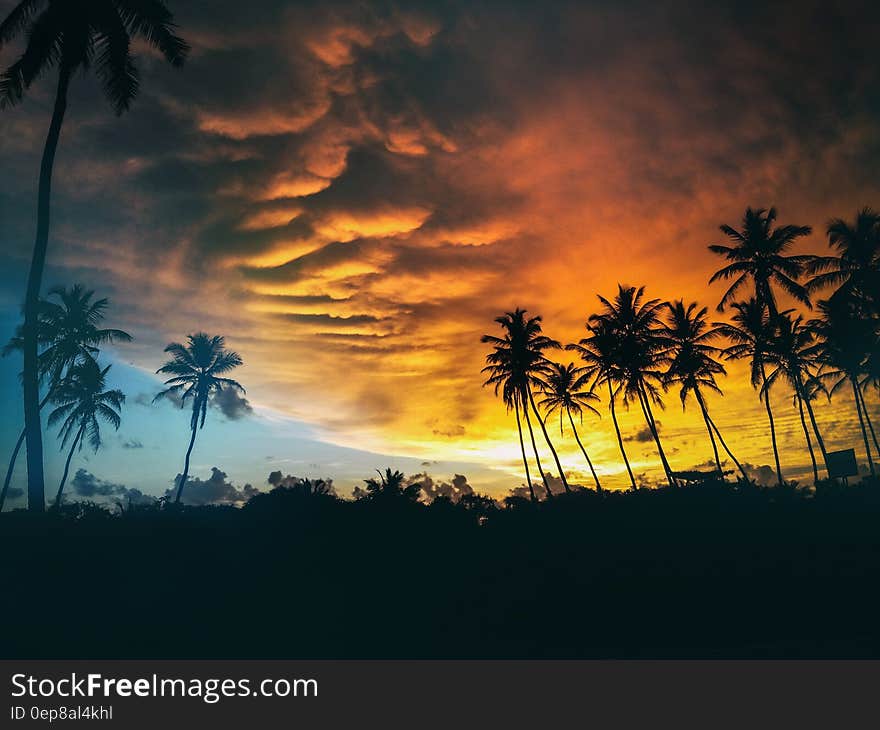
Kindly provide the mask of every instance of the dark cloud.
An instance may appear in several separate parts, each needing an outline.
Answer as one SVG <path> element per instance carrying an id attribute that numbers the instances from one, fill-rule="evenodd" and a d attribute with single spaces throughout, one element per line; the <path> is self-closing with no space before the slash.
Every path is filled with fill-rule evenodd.
<path id="1" fill-rule="evenodd" d="M 219 410 L 229 420 L 239 420 L 253 414 L 253 409 L 247 398 L 242 395 L 233 388 L 225 388 L 211 396 L 210 404 Z"/>
<path id="2" fill-rule="evenodd" d="M 143 443 L 137 439 L 131 438 L 122 441 L 122 449 L 140 449 L 144 448 Z"/>
<path id="3" fill-rule="evenodd" d="M 629 442 L 644 443 L 652 442 L 654 437 L 651 430 L 647 424 L 640 428 L 633 434 L 625 435 L 624 440 Z M 661 423 L 660 421 L 656 421 L 658 432 L 660 431 Z"/>
<path id="4" fill-rule="evenodd" d="M 439 497 L 445 498 L 457 503 L 463 496 L 474 494 L 474 490 L 468 482 L 466 475 L 455 474 L 451 480 L 437 482 L 425 472 L 408 477 L 407 484 L 421 483 L 424 500 L 430 502 Z"/>
<path id="5" fill-rule="evenodd" d="M 759 484 L 765 486 L 772 486 L 778 483 L 776 472 L 770 465 L 762 465 L 758 466 L 748 463 L 742 463 L 743 468 L 750 478 L 755 480 Z"/>
<path id="6" fill-rule="evenodd" d="M 128 505 L 138 506 L 156 503 L 156 498 L 145 494 L 137 488 L 129 488 L 123 485 L 102 480 L 86 470 L 81 468 L 76 473 L 70 484 L 72 490 L 75 495 L 89 500 L 119 502 Z"/>
<path id="7" fill-rule="evenodd" d="M 212 467 L 210 477 L 204 481 L 197 477 L 188 479 L 182 495 L 182 502 L 189 505 L 230 504 L 240 505 L 261 491 L 246 483 L 240 490 L 227 480 L 227 474 L 216 467 Z M 176 486 L 182 475 L 178 474 L 174 481 L 175 486 L 165 491 L 165 498 L 174 499 L 176 495 Z"/>

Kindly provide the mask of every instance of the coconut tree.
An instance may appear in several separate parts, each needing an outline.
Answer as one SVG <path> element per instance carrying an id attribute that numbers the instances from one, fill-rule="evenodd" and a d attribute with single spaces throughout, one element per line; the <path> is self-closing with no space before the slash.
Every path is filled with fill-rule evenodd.
<path id="1" fill-rule="evenodd" d="M 660 438 L 653 412 L 652 404 L 662 408 L 663 404 L 658 385 L 662 385 L 663 380 L 661 367 L 665 364 L 667 343 L 661 329 L 660 316 L 664 306 L 659 299 L 645 300 L 643 287 L 626 287 L 618 284 L 618 294 L 611 300 L 598 296 L 604 308 L 603 312 L 591 315 L 590 322 L 612 333 L 617 340 L 615 354 L 620 392 L 625 406 L 633 399 L 638 400 L 650 432 L 655 442 L 669 486 L 675 486 L 675 479 Z"/>
<path id="2" fill-rule="evenodd" d="M 72 367 L 69 374 L 55 390 L 52 401 L 56 406 L 49 415 L 48 422 L 50 427 L 60 423 L 59 435 L 62 450 L 72 438 L 63 473 L 54 502 L 56 508 L 60 506 L 65 485 L 74 451 L 81 450 L 86 439 L 96 454 L 101 445 L 100 420 L 104 420 L 118 430 L 121 422 L 120 411 L 126 397 L 119 389 L 105 390 L 107 374 L 111 368 L 110 364 L 102 369 L 93 358 L 88 358 Z"/>
<path id="3" fill-rule="evenodd" d="M 783 477 L 781 469 L 775 427 L 775 421 L 771 406 L 769 389 L 763 387 L 767 380 L 766 366 L 775 332 L 775 328 L 764 304 L 754 297 L 744 302 L 736 302 L 731 305 L 735 312 L 729 323 L 715 323 L 716 330 L 732 343 L 721 351 L 726 359 L 749 360 L 750 364 L 752 386 L 759 391 L 759 398 L 763 401 L 767 413 L 779 486 L 783 486 Z"/>
<path id="4" fill-rule="evenodd" d="M 834 256 L 813 257 L 806 267 L 806 273 L 814 276 L 805 286 L 810 293 L 831 286 L 836 289 L 830 298 L 839 300 L 859 293 L 873 297 L 871 303 L 874 314 L 878 313 L 878 294 L 880 290 L 880 213 L 866 206 L 857 212 L 854 221 L 850 223 L 840 218 L 833 219 L 827 224 L 828 245 L 838 253 Z"/>
<path id="5" fill-rule="evenodd" d="M 41 410 L 48 403 L 57 387 L 73 365 L 98 356 L 100 345 L 131 341 L 131 335 L 121 330 L 100 327 L 110 301 L 105 298 L 94 300 L 94 291 L 86 289 L 82 284 L 76 284 L 69 288 L 53 287 L 49 292 L 49 297 L 54 297 L 59 301 L 40 300 L 38 340 L 42 349 L 38 358 L 40 383 L 46 385 L 46 392 L 39 404 Z M 25 438 L 25 429 L 21 430 L 10 458 L 0 498 L 0 511 L 3 507 L 18 455 Z M 1 352 L 5 356 L 23 348 L 22 330 L 20 326 L 15 335 Z"/>
<path id="6" fill-rule="evenodd" d="M 753 209 L 749 207 L 745 213 L 739 230 L 725 224 L 720 226 L 720 230 L 732 240 L 732 245 L 709 245 L 709 250 L 724 257 L 730 263 L 713 274 L 708 283 L 733 280 L 717 306 L 718 311 L 724 311 L 725 307 L 734 302 L 739 291 L 750 281 L 754 284 L 755 298 L 775 317 L 778 311 L 775 295 L 772 288 L 773 283 L 804 305 L 811 306 L 807 290 L 797 281 L 813 257 L 804 255 L 791 255 L 787 253 L 799 238 L 809 235 L 812 231 L 811 227 L 794 225 L 774 226 L 777 215 L 776 209 Z"/>
<path id="7" fill-rule="evenodd" d="M 567 416 L 575 439 L 583 454 L 593 477 L 597 491 L 601 491 L 601 485 L 592 462 L 580 438 L 574 423 L 573 414 L 579 415 L 582 424 L 585 409 L 599 416 L 598 410 L 590 403 L 599 401 L 599 397 L 588 387 L 590 376 L 585 367 L 577 367 L 573 364 L 565 365 L 553 362 L 544 376 L 541 391 L 542 398 L 539 404 L 545 411 L 548 417 L 558 411 L 560 422 L 560 435 L 563 436 L 563 416 Z"/>
<path id="8" fill-rule="evenodd" d="M 792 317 L 790 310 L 779 314 L 775 322 L 775 332 L 767 354 L 767 362 L 771 369 L 764 382 L 763 387 L 766 391 L 780 380 L 786 381 L 794 393 L 794 403 L 799 411 L 816 481 L 819 477 L 814 453 L 804 414 L 806 408 L 827 472 L 827 450 L 813 410 L 812 403 L 816 393 L 816 383 L 814 375 L 820 350 L 816 343 L 812 329 L 805 324 L 802 316 Z"/>
<path id="9" fill-rule="evenodd" d="M 518 308 L 494 319 L 504 330 L 504 336 L 484 335 L 481 339 L 481 343 L 493 345 L 493 350 L 486 358 L 487 366 L 481 371 L 489 375 L 484 385 L 501 386 L 517 396 L 529 431 L 536 460 L 548 497 L 552 495 L 549 480 L 541 465 L 529 414 L 530 408 L 536 417 L 555 461 L 563 486 L 568 493 L 570 489 L 555 448 L 552 443 L 533 396 L 533 388 L 541 389 L 543 375 L 548 371 L 550 363 L 544 352 L 560 348 L 559 343 L 543 334 L 540 316 L 526 318 L 526 310 Z"/>
<path id="10" fill-rule="evenodd" d="M 202 331 L 188 336 L 186 344 L 171 343 L 163 350 L 172 357 L 156 372 L 173 375 L 164 384 L 169 387 L 155 395 L 154 401 L 170 397 L 178 399 L 182 408 L 189 404 L 191 408 L 190 428 L 191 436 L 185 457 L 183 472 L 180 477 L 174 502 L 178 504 L 189 475 L 190 458 L 198 430 L 204 427 L 210 398 L 228 388 L 244 394 L 245 390 L 237 381 L 222 376 L 242 364 L 242 359 L 236 352 L 226 349 L 224 336 L 210 336 Z"/>
<path id="11" fill-rule="evenodd" d="M 172 15 L 161 0 L 21 0 L 0 25 L 0 50 L 22 34 L 28 39 L 25 50 L 0 77 L 0 109 L 17 104 L 35 81 L 57 67 L 58 73 L 52 116 L 43 151 L 39 176 L 36 234 L 26 289 L 22 338 L 24 360 L 23 377 L 24 410 L 27 447 L 29 510 L 44 510 L 44 484 L 39 399 L 38 331 L 39 327 L 39 299 L 48 246 L 51 188 L 54 160 L 66 111 L 69 85 L 76 71 L 94 69 L 105 93 L 118 115 L 128 109 L 139 89 L 139 75 L 131 50 L 131 42 L 138 37 L 158 50 L 172 66 L 181 67 L 190 48 L 175 32 Z"/>
<path id="12" fill-rule="evenodd" d="M 588 321 L 586 325 L 588 336 L 582 339 L 578 343 L 567 345 L 565 349 L 577 352 L 585 364 L 584 375 L 592 380 L 591 390 L 604 387 L 608 389 L 609 409 L 614 427 L 620 452 L 633 490 L 638 489 L 626 452 L 616 412 L 616 401 L 625 376 L 618 363 L 618 353 L 619 341 L 617 335 L 605 321 L 592 322 Z"/>
<path id="13" fill-rule="evenodd" d="M 720 348 L 713 344 L 720 336 L 718 328 L 707 323 L 707 308 L 692 302 L 686 306 L 681 299 L 667 304 L 667 317 L 662 326 L 668 345 L 667 355 L 669 359 L 668 367 L 663 377 L 666 385 L 676 384 L 681 387 L 679 394 L 684 410 L 688 395 L 692 394 L 700 409 L 709 436 L 718 473 L 723 474 L 715 436 L 747 482 L 748 476 L 743 467 L 730 450 L 709 413 L 703 391 L 710 390 L 722 395 L 715 376 L 726 375 L 725 367 L 716 359 L 721 353 Z"/>
<path id="14" fill-rule="evenodd" d="M 876 474 L 869 441 L 867 424 L 868 410 L 864 401 L 860 380 L 863 376 L 867 359 L 866 346 L 876 335 L 873 323 L 862 318 L 860 309 L 845 299 L 834 301 L 830 299 L 818 302 L 820 317 L 809 321 L 819 341 L 817 360 L 820 366 L 819 376 L 832 396 L 848 384 L 851 388 L 856 408 L 870 473 Z"/>

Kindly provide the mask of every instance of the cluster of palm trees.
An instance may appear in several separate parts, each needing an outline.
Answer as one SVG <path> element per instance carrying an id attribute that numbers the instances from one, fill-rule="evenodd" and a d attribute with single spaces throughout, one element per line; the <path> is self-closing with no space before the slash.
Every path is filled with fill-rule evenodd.
<path id="1" fill-rule="evenodd" d="M 191 48 L 175 32 L 173 16 L 162 0 L 68 0 L 61 2 L 50 0 L 20 0 L 0 24 L 0 50 L 20 36 L 26 36 L 27 43 L 22 55 L 0 75 L 0 110 L 18 104 L 32 84 L 53 69 L 57 69 L 57 82 L 51 119 L 42 154 L 39 177 L 36 232 L 24 303 L 24 321 L 19 340 L 24 362 L 22 377 L 28 476 L 28 501 L 30 509 L 42 511 L 45 503 L 39 364 L 41 290 L 49 243 L 51 190 L 54 162 L 67 109 L 69 88 L 76 72 L 94 70 L 109 101 L 118 115 L 127 110 L 139 91 L 139 74 L 132 51 L 132 42 L 139 38 L 155 49 L 174 67 L 182 66 Z"/>
<path id="2" fill-rule="evenodd" d="M 722 360 L 749 360 L 752 382 L 765 408 L 779 484 L 783 478 L 770 392 L 780 382 L 788 385 L 799 414 L 816 481 L 820 479 L 814 440 L 828 473 L 828 454 L 812 402 L 822 394 L 829 398 L 846 386 L 852 391 L 870 475 L 875 475 L 875 456 L 880 459 L 880 450 L 865 398 L 870 389 L 880 389 L 880 214 L 866 207 L 857 213 L 854 223 L 835 218 L 826 228 L 832 256 L 797 255 L 789 252 L 798 239 L 812 233 L 809 226 L 775 225 L 777 211 L 747 208 L 740 229 L 721 225 L 731 244 L 708 247 L 729 262 L 709 279 L 732 281 L 716 308 L 733 310 L 728 322 L 709 322 L 708 310 L 695 302 L 648 300 L 643 287 L 620 286 L 612 299 L 598 296 L 603 310 L 586 318 L 586 337 L 563 348 L 578 354 L 582 365 L 555 363 L 548 355 L 563 346 L 543 333 L 541 316 L 531 317 L 518 308 L 497 318 L 504 336 L 484 335 L 481 342 L 493 345 L 483 372 L 489 376 L 483 385 L 492 386 L 516 419 L 525 476 L 532 499 L 536 499 L 523 434 L 523 421 L 528 432 L 535 463 L 549 498 L 551 480 L 542 466 L 532 423 L 536 421 L 553 456 L 564 490 L 571 490 L 545 425 L 548 416 L 559 413 L 561 435 L 566 420 L 586 461 L 597 490 L 601 483 L 574 422 L 587 411 L 598 413 L 595 404 L 605 394 L 621 454 L 632 488 L 638 487 L 627 455 L 617 416 L 617 406 L 637 404 L 656 448 L 666 481 L 673 487 L 680 481 L 671 466 L 657 426 L 654 409 L 663 406 L 663 393 L 676 386 L 683 406 L 692 398 L 697 404 L 711 444 L 717 476 L 723 478 L 721 448 L 746 482 L 750 475 L 729 448 L 709 411 L 705 396 L 708 391 L 721 393 L 717 377 L 727 374 Z M 780 311 L 774 289 L 778 288 L 801 304 L 812 309 L 811 294 L 830 288 L 833 293 L 817 303 L 817 316 L 807 321 L 792 309 Z M 737 301 L 737 293 L 748 286 L 754 292 L 749 298 Z"/>
<path id="3" fill-rule="evenodd" d="M 96 454 L 102 445 L 100 422 L 107 422 L 117 431 L 121 424 L 121 410 L 126 397 L 120 389 L 107 389 L 107 377 L 112 365 L 99 365 L 100 346 L 132 340 L 125 331 L 101 327 L 109 303 L 106 298 L 96 299 L 94 291 L 77 284 L 69 288 L 57 287 L 50 290 L 48 299 L 39 301 L 38 329 L 40 348 L 38 362 L 40 383 L 45 393 L 40 402 L 40 408 L 52 407 L 47 420 L 49 427 L 57 426 L 62 449 L 68 448 L 62 476 L 54 500 L 55 508 L 61 505 L 73 455 L 88 443 Z M 153 401 L 172 397 L 183 407 L 191 405 L 191 438 L 186 452 L 184 468 L 176 486 L 175 502 L 179 502 L 189 474 L 189 463 L 197 431 L 204 427 L 210 398 L 227 387 L 244 394 L 243 386 L 224 375 L 242 363 L 239 354 L 226 349 L 223 337 L 197 333 L 188 337 L 186 344 L 171 343 L 164 350 L 172 356 L 157 372 L 173 375 L 164 385 L 169 386 L 157 394 Z M 18 456 L 25 439 L 25 429 L 21 430 L 9 461 L 0 497 L 0 512 L 4 507 Z M 22 327 L 3 349 L 3 355 L 22 350 Z"/>

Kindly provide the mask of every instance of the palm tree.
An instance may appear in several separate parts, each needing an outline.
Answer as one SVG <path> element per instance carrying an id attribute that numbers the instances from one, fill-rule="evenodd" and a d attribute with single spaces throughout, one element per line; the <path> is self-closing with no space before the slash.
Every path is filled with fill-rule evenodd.
<path id="1" fill-rule="evenodd" d="M 630 480 L 632 489 L 638 489 L 625 449 L 623 440 L 616 414 L 616 399 L 619 393 L 620 384 L 625 377 L 618 363 L 618 337 L 606 322 L 594 322 L 587 321 L 586 328 L 589 336 L 574 344 L 567 345 L 565 349 L 577 352 L 585 364 L 584 372 L 587 378 L 592 378 L 591 391 L 603 386 L 607 387 L 609 399 L 609 408 L 622 458 Z"/>
<path id="2" fill-rule="evenodd" d="M 763 387 L 767 380 L 765 364 L 769 356 L 775 328 L 764 304 L 754 297 L 744 302 L 734 302 L 732 308 L 737 311 L 730 323 L 715 323 L 718 332 L 733 343 L 721 351 L 727 359 L 750 359 L 752 387 L 759 389 L 759 397 L 764 403 L 768 418 L 779 486 L 783 486 L 783 476 L 781 470 L 774 420 L 771 406 L 769 389 Z"/>
<path id="3" fill-rule="evenodd" d="M 669 486 L 675 486 L 674 476 L 662 445 L 651 405 L 653 403 L 662 408 L 663 404 L 657 384 L 662 385 L 663 379 L 660 367 L 665 364 L 667 343 L 661 329 L 660 314 L 664 306 L 659 299 L 644 300 L 644 287 L 626 287 L 618 284 L 618 292 L 613 301 L 600 296 L 605 312 L 591 315 L 590 322 L 610 331 L 616 338 L 616 361 L 620 392 L 623 396 L 623 404 L 628 405 L 631 398 L 637 398 L 651 434 L 655 442 Z"/>
<path id="4" fill-rule="evenodd" d="M 876 335 L 873 322 L 865 319 L 858 307 L 844 299 L 836 301 L 831 299 L 818 302 L 820 317 L 810 321 L 810 325 L 815 332 L 820 343 L 817 360 L 820 365 L 819 377 L 825 383 L 831 383 L 827 390 L 831 396 L 849 383 L 851 387 L 863 438 L 869 469 L 872 476 L 876 474 L 866 427 L 868 412 L 860 385 L 860 379 L 864 372 L 867 358 L 866 346 Z"/>
<path id="5" fill-rule="evenodd" d="M 49 415 L 48 424 L 52 426 L 61 422 L 59 433 L 64 448 L 72 435 L 72 441 L 54 503 L 56 508 L 60 506 L 64 487 L 73 455 L 76 450 L 81 449 L 85 436 L 96 453 L 100 447 L 101 440 L 99 419 L 105 420 L 118 430 L 121 422 L 119 411 L 126 397 L 119 389 L 105 390 L 106 378 L 111 366 L 101 369 L 95 360 L 89 358 L 73 366 L 69 374 L 56 390 L 52 400 L 57 406 Z"/>
<path id="6" fill-rule="evenodd" d="M 877 293 L 880 289 L 880 213 L 866 207 L 857 212 L 854 224 L 839 218 L 829 221 L 827 228 L 829 246 L 837 250 L 838 256 L 815 257 L 806 267 L 806 273 L 814 276 L 805 287 L 811 292 L 827 287 L 837 287 L 831 299 L 839 299 L 859 293 L 873 297 L 873 310 L 877 313 Z"/>
<path id="7" fill-rule="evenodd" d="M 383 473 L 377 470 L 380 479 L 372 478 L 365 480 L 366 488 L 362 490 L 355 488 L 355 499 L 370 499 L 376 501 L 396 501 L 406 503 L 414 503 L 418 501 L 422 487 L 421 482 L 412 482 L 406 485 L 406 477 L 402 472 L 388 468 Z"/>
<path id="8" fill-rule="evenodd" d="M 780 379 L 786 380 L 794 392 L 794 402 L 799 411 L 814 471 L 814 479 L 818 481 L 818 471 L 810 437 L 804 416 L 805 406 L 809 415 L 810 421 L 827 470 L 827 451 L 811 405 L 816 393 L 816 384 L 814 373 L 820 349 L 816 344 L 814 333 L 811 328 L 805 325 L 801 316 L 792 319 L 790 310 L 778 315 L 775 324 L 775 334 L 767 354 L 767 361 L 773 368 L 764 381 L 763 388 L 767 390 Z"/>
<path id="9" fill-rule="evenodd" d="M 59 302 L 40 300 L 38 339 L 43 348 L 38 357 L 40 382 L 48 383 L 47 391 L 39 405 L 40 411 L 52 397 L 56 388 L 74 364 L 97 357 L 100 345 L 131 341 L 131 336 L 122 330 L 99 328 L 110 300 L 104 298 L 93 301 L 94 291 L 86 289 L 82 284 L 76 284 L 68 289 L 60 286 L 51 288 L 48 295 L 57 297 Z M 12 452 L 0 498 L 0 511 L 2 511 L 18 455 L 25 438 L 25 429 L 22 429 Z M 3 356 L 23 348 L 22 327 L 2 351 Z"/>
<path id="10" fill-rule="evenodd" d="M 543 353 L 547 350 L 560 348 L 559 343 L 543 334 L 540 316 L 526 318 L 526 310 L 517 308 L 512 312 L 508 312 L 494 320 L 504 329 L 504 338 L 484 334 L 480 342 L 493 345 L 493 350 L 486 358 L 487 365 L 482 371 L 490 376 L 483 385 L 494 385 L 497 393 L 500 387 L 507 397 L 513 396 L 515 404 L 517 398 L 523 412 L 530 435 L 538 469 L 543 481 L 548 498 L 552 496 L 548 479 L 541 466 L 528 409 L 535 414 L 557 466 L 564 489 L 568 492 L 570 488 L 555 450 L 533 397 L 532 388 L 542 388 L 542 375 L 548 371 L 550 362 Z"/>
<path id="11" fill-rule="evenodd" d="M 190 458 L 198 430 L 204 427 L 209 399 L 227 387 L 244 394 L 245 390 L 237 381 L 221 376 L 242 364 L 242 359 L 236 352 L 225 349 L 225 339 L 221 336 L 211 336 L 201 332 L 188 336 L 186 344 L 172 343 L 163 350 L 173 356 L 156 372 L 173 375 L 164 384 L 169 387 L 155 395 L 154 401 L 171 396 L 179 398 L 181 409 L 191 400 L 191 438 L 186 453 L 183 473 L 180 477 L 174 502 L 179 504 L 189 473 Z"/>
<path id="12" fill-rule="evenodd" d="M 710 327 L 706 320 L 707 307 L 698 308 L 697 302 L 691 302 L 686 308 L 682 299 L 667 304 L 668 312 L 667 322 L 663 324 L 663 331 L 668 343 L 669 366 L 664 375 L 664 382 L 669 385 L 674 383 L 680 385 L 680 398 L 684 410 L 688 394 L 692 393 L 700 408 L 709 436 L 718 473 L 724 478 L 716 442 L 716 435 L 723 448 L 741 473 L 744 479 L 748 481 L 747 473 L 728 447 L 716 425 L 709 414 L 702 390 L 707 389 L 722 393 L 716 381 L 716 375 L 726 375 L 725 367 L 715 359 L 722 351 L 712 344 L 720 335 L 717 327 Z"/>
<path id="13" fill-rule="evenodd" d="M 578 435 L 573 418 L 573 414 L 578 414 L 583 424 L 583 410 L 588 410 L 599 416 L 599 411 L 589 402 L 600 400 L 592 390 L 586 389 L 591 376 L 584 367 L 576 367 L 572 364 L 564 365 L 555 362 L 550 364 L 541 387 L 542 399 L 539 404 L 545 409 L 548 417 L 558 410 L 560 421 L 560 435 L 563 435 L 563 415 L 567 416 L 575 439 L 585 458 L 594 480 L 598 492 L 602 489 L 592 462 Z"/>
<path id="14" fill-rule="evenodd" d="M 724 257 L 731 263 L 719 270 L 710 278 L 709 282 L 734 279 L 718 305 L 718 311 L 723 311 L 727 305 L 733 303 L 737 293 L 750 278 L 754 284 L 755 298 L 775 317 L 778 311 L 775 297 L 771 284 L 775 283 L 797 300 L 808 306 L 810 302 L 807 290 L 796 281 L 802 274 L 813 257 L 801 255 L 785 255 L 798 238 L 809 235 L 812 231 L 811 227 L 790 225 L 773 227 L 777 214 L 775 208 L 755 210 L 749 207 L 745 212 L 740 231 L 726 224 L 719 227 L 733 242 L 733 246 L 709 245 L 709 250 Z"/>
<path id="15" fill-rule="evenodd" d="M 39 326 L 39 298 L 48 245 L 52 172 L 61 129 L 66 111 L 69 84 L 76 70 L 94 67 L 107 97 L 119 115 L 127 109 L 139 90 L 139 77 L 130 48 L 132 39 L 139 37 L 160 51 L 172 66 L 181 67 L 190 48 L 175 34 L 172 15 L 161 0 L 21 0 L 0 25 L 0 49 L 22 34 L 27 36 L 27 45 L 22 55 L 0 77 L 0 109 L 17 104 L 34 81 L 57 65 L 58 77 L 52 116 L 43 151 L 39 177 L 37 227 L 24 304 L 23 349 L 24 353 L 23 388 L 27 449 L 29 510 L 44 510 L 44 482 L 39 400 L 38 334 Z"/>

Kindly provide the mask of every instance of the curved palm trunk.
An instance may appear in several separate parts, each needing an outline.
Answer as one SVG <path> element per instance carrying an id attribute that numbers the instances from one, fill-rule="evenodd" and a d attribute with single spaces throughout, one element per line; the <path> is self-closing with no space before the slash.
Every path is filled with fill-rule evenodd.
<path id="1" fill-rule="evenodd" d="M 62 496 L 64 486 L 68 477 L 69 469 L 73 454 L 81 438 L 85 428 L 84 423 L 78 431 L 72 445 L 67 457 L 61 481 L 55 498 L 54 505 L 56 509 L 60 507 Z"/>
<path id="2" fill-rule="evenodd" d="M 701 410 L 707 430 L 709 435 L 714 457 L 716 468 L 720 478 L 723 480 L 723 472 L 717 446 L 711 424 L 705 409 L 701 407 Z"/>
<path id="3" fill-rule="evenodd" d="M 182 492 L 188 478 L 189 470 L 190 458 L 196 437 L 197 429 L 197 425 L 193 423 L 192 430 L 192 434 L 186 454 L 183 474 L 181 476 L 178 486 L 175 499 L 175 504 L 177 504 L 181 501 Z"/>
<path id="4" fill-rule="evenodd" d="M 581 450 L 588 464 L 596 486 L 597 491 L 601 493 L 602 489 L 598 477 L 588 454 L 580 439 L 571 414 L 570 409 L 566 408 L 566 412 L 569 418 L 573 433 L 577 443 Z"/>
<path id="5" fill-rule="evenodd" d="M 747 483 L 749 478 L 743 467 L 730 450 L 723 438 L 717 426 L 709 415 L 707 407 L 699 390 L 695 390 L 697 400 L 706 421 L 712 428 L 717 436 L 719 442 L 724 450 L 734 463 L 742 475 Z"/>
<path id="6" fill-rule="evenodd" d="M 872 458 L 864 419 L 862 411 L 862 405 L 858 385 L 855 378 L 850 378 L 851 383 L 853 390 L 861 429 L 864 441 L 865 449 L 871 476 L 876 476 L 875 468 Z"/>
<path id="7" fill-rule="evenodd" d="M 783 486 L 783 477 L 780 464 L 778 448 L 776 437 L 775 424 L 770 403 L 769 392 L 769 388 L 760 393 L 758 397 L 763 399 L 768 417 L 770 428 L 772 445 L 777 471 L 777 477 L 779 486 Z M 762 362 L 761 367 L 762 385 L 766 385 L 766 375 L 764 366 Z"/>
<path id="8" fill-rule="evenodd" d="M 28 489 L 28 510 L 35 512 L 45 511 L 45 496 L 41 423 L 40 419 L 37 327 L 39 296 L 47 252 L 50 216 L 51 184 L 54 161 L 67 103 L 67 92 L 71 72 L 62 64 L 60 71 L 53 113 L 42 156 L 40 172 L 38 197 L 37 228 L 24 305 L 23 348 L 23 389 L 25 432 L 27 449 Z"/>
<path id="9" fill-rule="evenodd" d="M 796 398 L 798 405 L 800 419 L 808 448 L 811 460 L 814 477 L 814 485 L 819 479 L 817 464 L 814 451 L 806 422 L 803 401 L 799 393 L 796 392 Z"/>
<path id="10" fill-rule="evenodd" d="M 544 421 L 536 407 L 530 388 L 526 388 L 530 404 L 539 423 L 547 444 L 550 449 L 555 462 L 564 488 L 567 493 L 571 491 L 566 478 L 557 453 L 549 437 Z"/>
<path id="11" fill-rule="evenodd" d="M 875 451 L 880 458 L 880 444 L 878 444 L 878 440 L 871 420 L 869 416 L 868 408 L 864 398 L 864 394 L 859 390 L 859 395 L 862 405 L 865 420 L 872 438 L 875 447 Z"/>
<path id="12" fill-rule="evenodd" d="M 622 437 L 618 422 L 616 417 L 615 400 L 610 380 L 608 380 L 609 402 L 610 410 L 621 454 L 630 479 L 633 490 L 638 490 L 630 464 L 626 454 Z"/>
<path id="13" fill-rule="evenodd" d="M 519 439 L 525 472 L 531 500 L 531 501 L 536 503 L 537 499 L 531 479 L 525 451 L 523 436 L 521 425 L 519 410 L 518 398 L 514 397 L 515 410 Z"/>
<path id="14" fill-rule="evenodd" d="M 7 470 L 2 491 L 0 491 L 0 513 L 4 509 L 9 487 L 19 452 L 25 440 L 26 431 L 24 427 L 20 433 L 10 459 Z M 41 410 L 50 399 L 58 383 L 50 387 L 49 391 L 40 403 Z"/>
<path id="15" fill-rule="evenodd" d="M 534 436 L 534 434 L 529 415 L 527 406 L 523 402 L 523 409 L 530 437 L 531 442 L 535 456 L 538 470 L 543 482 L 548 500 L 552 498 L 552 495 L 546 475 L 542 467 L 539 454 Z"/>
<path id="16" fill-rule="evenodd" d="M 647 424 L 656 444 L 663 468 L 670 487 L 675 487 L 677 485 L 672 475 L 672 471 L 662 446 L 647 396 L 643 390 L 640 383 L 638 387 L 640 402 Z"/>
<path id="17" fill-rule="evenodd" d="M 822 455 L 826 471 L 826 475 L 830 476 L 830 472 L 828 468 L 828 463 L 827 450 L 816 420 L 810 399 L 806 396 L 806 392 L 803 383 L 799 383 L 801 390 L 802 396 L 819 448 Z"/>

